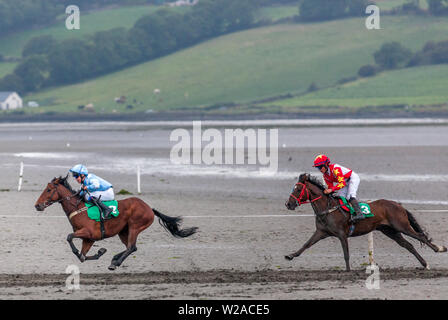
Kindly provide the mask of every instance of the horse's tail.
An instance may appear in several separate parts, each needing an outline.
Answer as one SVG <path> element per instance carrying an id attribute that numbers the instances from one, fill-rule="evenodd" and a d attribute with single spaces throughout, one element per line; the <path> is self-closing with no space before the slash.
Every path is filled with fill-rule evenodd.
<path id="1" fill-rule="evenodd" d="M 168 231 L 175 237 L 179 238 L 183 238 L 188 237 L 192 235 L 197 232 L 198 228 L 197 227 L 193 227 L 184 229 L 180 229 L 180 225 L 182 221 L 182 217 L 170 217 L 166 215 L 163 214 L 157 210 L 156 209 L 152 209 L 154 213 L 159 219 L 159 223 Z"/>
<path id="2" fill-rule="evenodd" d="M 406 209 L 405 209 L 407 213 L 408 219 L 413 229 L 418 233 L 420 233 L 424 235 L 429 242 L 432 242 L 432 240 L 429 236 L 429 235 L 424 229 L 417 221 L 415 217 Z"/>

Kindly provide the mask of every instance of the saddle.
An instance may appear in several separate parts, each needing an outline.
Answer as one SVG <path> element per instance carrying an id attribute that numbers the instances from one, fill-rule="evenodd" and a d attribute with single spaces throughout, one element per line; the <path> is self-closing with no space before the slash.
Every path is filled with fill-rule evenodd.
<path id="1" fill-rule="evenodd" d="M 102 221 L 101 217 L 101 213 L 99 208 L 94 203 L 90 202 L 86 202 L 85 205 L 87 208 L 87 213 L 89 218 L 98 222 Z M 118 201 L 114 200 L 110 201 L 107 201 L 101 202 L 105 205 L 113 210 L 107 220 L 111 219 L 118 216 L 119 215 L 118 206 Z"/>
<path id="2" fill-rule="evenodd" d="M 339 205 L 341 206 L 341 209 L 348 213 L 352 214 L 350 215 L 354 215 L 356 214 L 354 209 L 347 199 L 346 198 L 337 196 L 337 200 L 339 201 Z M 374 215 L 368 203 L 362 203 L 360 202 L 359 204 L 362 212 L 366 218 L 369 217 L 373 217 Z"/>

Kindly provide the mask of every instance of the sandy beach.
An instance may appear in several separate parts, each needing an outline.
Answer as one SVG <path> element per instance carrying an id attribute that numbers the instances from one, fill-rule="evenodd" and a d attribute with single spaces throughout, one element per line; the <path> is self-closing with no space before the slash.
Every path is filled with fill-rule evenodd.
<path id="1" fill-rule="evenodd" d="M 344 261 L 339 241 L 334 238 L 324 239 L 293 261 L 286 261 L 283 256 L 299 249 L 316 228 L 310 205 L 303 206 L 290 212 L 283 206 L 299 174 L 304 172 L 319 173 L 311 167 L 315 155 L 325 153 L 337 162 L 357 170 L 361 177 L 359 198 L 363 200 L 388 199 L 399 201 L 416 216 L 437 244 L 446 246 L 448 242 L 448 168 L 447 164 L 448 146 L 448 126 L 444 125 L 294 126 L 279 126 L 279 153 L 278 174 L 268 177 L 257 174 L 259 166 L 243 165 L 236 166 L 176 165 L 170 162 L 170 151 L 174 144 L 169 138 L 175 126 L 161 127 L 127 124 L 92 124 L 84 125 L 20 125 L 0 124 L 0 160 L 2 171 L 0 226 L 2 237 L 0 275 L 0 299 L 313 299 L 448 299 L 448 253 L 436 253 L 414 240 L 409 240 L 432 267 L 429 271 L 418 270 L 419 263 L 411 254 L 378 232 L 374 232 L 375 260 L 380 268 L 381 290 L 366 289 L 367 237 L 349 238 L 352 273 L 344 273 Z M 111 182 L 116 192 L 125 189 L 167 215 L 184 217 L 183 226 L 199 226 L 199 233 L 187 239 L 175 239 L 156 222 L 138 237 L 137 250 L 114 273 L 107 270 L 111 257 L 125 248 L 117 238 L 106 239 L 93 245 L 92 252 L 104 247 L 109 251 L 99 260 L 81 263 L 72 253 L 65 239 L 71 227 L 60 206 L 56 204 L 41 212 L 34 210 L 34 203 L 52 177 L 67 175 L 68 169 L 78 163 L 84 163 L 94 172 Z M 70 265 L 79 266 L 81 290 L 70 291 L 65 288 L 66 268 Z M 22 191 L 17 192 L 20 162 L 25 163 Z M 137 194 L 137 166 L 141 168 L 141 195 Z"/>

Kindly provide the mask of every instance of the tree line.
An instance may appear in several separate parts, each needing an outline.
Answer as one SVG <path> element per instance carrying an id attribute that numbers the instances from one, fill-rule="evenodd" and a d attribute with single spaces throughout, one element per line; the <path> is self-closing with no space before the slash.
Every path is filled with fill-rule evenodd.
<path id="1" fill-rule="evenodd" d="M 258 5 L 257 0 L 203 0 L 186 12 L 182 13 L 167 9 L 160 9 L 153 13 L 139 19 L 130 30 L 122 28 L 98 32 L 84 39 L 72 39 L 60 41 L 55 40 L 51 35 L 41 36 L 32 39 L 24 46 L 22 54 L 22 62 L 15 68 L 14 72 L 0 79 L 0 90 L 7 91 L 14 90 L 23 94 L 39 90 L 46 87 L 73 83 L 92 78 L 143 62 L 160 57 L 217 36 L 251 27 L 254 22 L 253 12 Z"/>
<path id="2" fill-rule="evenodd" d="M 20 30 L 28 29 L 32 27 L 51 24 L 55 22 L 57 18 L 65 13 L 65 9 L 68 5 L 75 4 L 79 6 L 82 10 L 88 10 L 94 8 L 98 8 L 114 4 L 126 5 L 145 4 L 162 4 L 166 0 L 75 0 L 77 1 L 69 0 L 0 0 L 0 35 Z"/>
<path id="3" fill-rule="evenodd" d="M 368 5 L 376 4 L 374 0 L 301 0 L 299 3 L 299 7 L 300 13 L 299 20 L 304 22 L 323 21 L 338 19 L 357 16 L 365 16 L 365 11 Z M 397 14 L 402 14 L 415 13 L 420 14 L 425 13 L 436 16 L 448 15 L 448 0 L 428 0 L 428 10 L 426 11 L 421 8 L 419 0 L 408 0 L 390 12 Z M 272 2 L 279 1 L 288 1 L 286 0 L 267 0 Z"/>
<path id="4" fill-rule="evenodd" d="M 414 53 L 409 49 L 405 47 L 400 43 L 396 41 L 384 43 L 379 50 L 374 53 L 375 65 L 366 65 L 361 67 L 358 72 L 359 76 L 364 77 L 373 76 L 380 71 L 385 70 L 391 70 L 401 68 L 406 68 L 425 65 L 446 64 L 448 63 L 448 40 L 438 42 L 430 41 L 425 44 L 422 49 Z"/>

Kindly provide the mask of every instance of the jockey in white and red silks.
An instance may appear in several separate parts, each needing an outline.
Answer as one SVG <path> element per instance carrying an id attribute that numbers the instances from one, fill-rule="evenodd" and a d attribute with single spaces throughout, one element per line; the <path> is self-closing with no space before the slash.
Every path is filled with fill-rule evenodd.
<path id="1" fill-rule="evenodd" d="M 356 198 L 360 180 L 359 175 L 349 169 L 338 164 L 331 164 L 329 158 L 323 154 L 315 158 L 313 167 L 315 167 L 322 173 L 328 188 L 323 193 L 328 194 L 335 192 L 338 196 L 346 198 L 354 208 L 356 215 L 352 217 L 352 221 L 360 220 L 365 218 L 361 211 L 359 204 Z"/>

